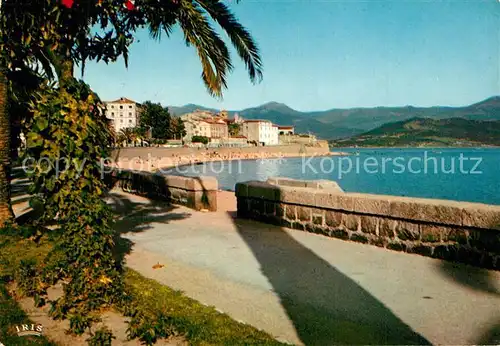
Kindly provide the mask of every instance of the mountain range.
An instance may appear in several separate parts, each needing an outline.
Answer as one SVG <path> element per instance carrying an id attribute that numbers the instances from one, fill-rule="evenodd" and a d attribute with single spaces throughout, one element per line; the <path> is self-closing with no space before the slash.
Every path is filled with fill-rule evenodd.
<path id="1" fill-rule="evenodd" d="M 500 96 L 495 96 L 474 104 L 462 107 L 447 107 L 443 106 L 425 107 L 406 106 L 402 107 L 379 107 L 365 108 L 333 109 L 322 111 L 304 112 L 295 110 L 283 103 L 271 102 L 259 106 L 236 111 L 227 111 L 231 115 L 237 113 L 246 119 L 267 119 L 279 125 L 294 125 L 297 133 L 312 133 L 323 139 L 337 139 L 355 136 L 374 129 L 388 123 L 399 122 L 415 118 L 447 119 L 454 118 L 487 121 L 500 120 Z M 171 115 L 180 115 L 192 112 L 198 109 L 217 112 L 218 110 L 193 104 L 189 104 L 181 107 L 169 106 Z"/>
<path id="2" fill-rule="evenodd" d="M 397 122 L 387 123 L 375 129 L 354 137 L 343 139 L 331 140 L 330 142 L 333 146 L 340 147 L 412 147 L 423 146 L 444 147 L 451 146 L 455 147 L 478 146 L 500 146 L 500 121 L 470 120 L 462 118 L 437 119 L 425 118 L 413 118 L 408 120 Z"/>

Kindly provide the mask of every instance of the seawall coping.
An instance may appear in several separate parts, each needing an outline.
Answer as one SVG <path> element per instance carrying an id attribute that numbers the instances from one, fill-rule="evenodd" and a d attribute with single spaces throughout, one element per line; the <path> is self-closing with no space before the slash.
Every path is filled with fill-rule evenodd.
<path id="1" fill-rule="evenodd" d="M 267 181 L 268 184 L 276 185 L 278 186 L 301 187 L 318 189 L 331 190 L 337 190 L 342 192 L 342 190 L 338 184 L 334 181 L 328 180 L 308 180 L 296 179 L 281 177 L 270 177 Z"/>
<path id="2" fill-rule="evenodd" d="M 169 187 L 181 189 L 191 191 L 218 191 L 218 182 L 216 178 L 208 176 L 193 177 L 189 177 L 170 175 L 163 175 L 147 172 L 121 171 L 117 171 L 119 176 L 132 176 L 134 175 L 143 177 L 145 180 L 153 182 L 154 179 L 163 180 L 164 184 Z"/>
<path id="3" fill-rule="evenodd" d="M 237 183 L 236 188 L 236 197 L 265 199 L 277 203 L 292 204 L 327 209 L 339 210 L 348 212 L 424 222 L 454 226 L 463 226 L 473 228 L 480 228 L 500 230 L 500 206 L 456 201 L 422 198 L 402 197 L 396 196 L 341 192 L 334 189 L 330 190 L 304 187 L 281 186 L 259 181 L 252 181 L 244 183 Z"/>

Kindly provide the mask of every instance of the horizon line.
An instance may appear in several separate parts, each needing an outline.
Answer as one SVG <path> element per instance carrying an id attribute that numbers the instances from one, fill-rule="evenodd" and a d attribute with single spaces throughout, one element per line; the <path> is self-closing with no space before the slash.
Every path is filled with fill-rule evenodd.
<path id="1" fill-rule="evenodd" d="M 351 107 L 335 108 L 336 107 L 320 110 L 298 110 L 293 108 L 289 106 L 285 103 L 276 101 L 270 101 L 256 106 L 252 106 L 237 110 L 228 110 L 224 108 L 218 108 L 205 106 L 193 103 L 188 103 L 184 105 L 180 106 L 172 105 L 167 105 L 168 108 L 172 107 L 181 108 L 191 106 L 195 106 L 206 109 L 222 111 L 223 110 L 230 112 L 240 112 L 251 109 L 256 108 L 262 107 L 271 104 L 276 104 L 283 105 L 289 108 L 294 111 L 302 113 L 306 113 L 323 112 L 334 110 L 346 110 L 359 109 L 382 108 L 407 108 L 411 107 L 416 108 L 433 108 L 437 107 L 448 108 L 462 108 L 470 106 L 487 101 L 492 99 L 499 98 L 500 100 L 500 95 L 493 95 L 479 101 L 468 104 L 458 105 L 459 106 L 445 105 L 422 106 L 406 104 L 408 105 L 396 105 L 374 106 L 355 106 Z M 146 102 L 151 100 L 146 100 Z"/>

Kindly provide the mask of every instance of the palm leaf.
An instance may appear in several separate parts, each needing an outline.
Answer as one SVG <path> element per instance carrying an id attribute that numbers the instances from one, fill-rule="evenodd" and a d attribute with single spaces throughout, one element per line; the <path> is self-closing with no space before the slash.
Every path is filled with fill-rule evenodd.
<path id="1" fill-rule="evenodd" d="M 238 54 L 245 64 L 252 82 L 261 81 L 262 77 L 263 68 L 261 59 L 257 45 L 250 34 L 238 21 L 225 4 L 217 0 L 196 0 L 203 8 L 221 27 L 228 35 L 233 45 L 236 49 Z"/>
<path id="2" fill-rule="evenodd" d="M 227 74 L 232 70 L 232 66 L 227 46 L 215 31 L 208 21 L 200 7 L 200 6 L 188 0 L 181 0 L 177 11 L 178 15 L 178 22 L 184 33 L 186 44 L 194 46 L 202 64 L 202 78 L 210 94 L 217 97 L 222 97 L 222 89 L 227 87 Z"/>

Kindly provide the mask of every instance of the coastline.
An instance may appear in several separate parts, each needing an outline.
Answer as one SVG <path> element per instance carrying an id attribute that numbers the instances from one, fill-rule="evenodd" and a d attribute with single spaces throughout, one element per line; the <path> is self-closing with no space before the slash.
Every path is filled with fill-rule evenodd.
<path id="1" fill-rule="evenodd" d="M 115 153 L 116 159 L 113 165 L 116 168 L 125 169 L 135 171 L 161 172 L 189 165 L 228 161 L 241 160 L 276 159 L 287 158 L 310 157 L 345 156 L 351 154 L 342 152 L 331 152 L 328 147 L 322 146 L 315 147 L 291 146 L 275 146 L 273 147 L 233 148 L 218 148 L 202 150 L 194 148 L 125 148 Z"/>
<path id="2" fill-rule="evenodd" d="M 332 150 L 340 149 L 338 150 L 346 149 L 350 149 L 348 150 L 355 149 L 489 149 L 487 148 L 495 149 L 499 149 L 500 146 L 490 145 L 480 145 L 476 146 L 419 146 L 421 147 L 415 146 L 353 146 L 333 147 L 329 148 Z"/>
<path id="3" fill-rule="evenodd" d="M 302 155 L 278 156 L 270 156 L 263 158 L 264 157 L 246 158 L 240 158 L 218 159 L 208 160 L 182 164 L 173 166 L 163 167 L 161 169 L 157 169 L 150 172 L 156 173 L 162 170 L 170 170 L 188 166 L 195 165 L 200 165 L 212 162 L 222 162 L 239 160 L 242 161 L 249 161 L 263 159 L 278 159 L 285 158 L 316 157 L 340 156 L 351 156 L 351 153 L 343 153 L 331 152 L 330 154 L 310 155 L 300 154 Z"/>

